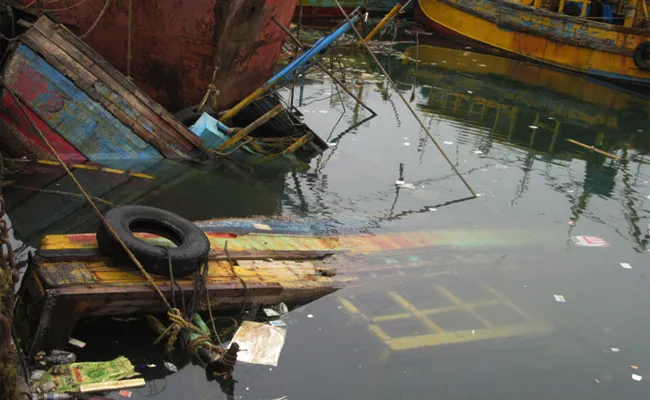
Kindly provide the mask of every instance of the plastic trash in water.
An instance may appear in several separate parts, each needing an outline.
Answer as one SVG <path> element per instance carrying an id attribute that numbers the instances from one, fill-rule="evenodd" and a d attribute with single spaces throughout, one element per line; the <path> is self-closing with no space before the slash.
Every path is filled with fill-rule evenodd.
<path id="1" fill-rule="evenodd" d="M 118 392 L 119 396 L 127 398 L 131 398 L 132 396 L 132 392 L 125 390 L 121 390 Z"/>
<path id="2" fill-rule="evenodd" d="M 467 92 L 468 94 L 472 94 L 474 93 L 470 90 L 468 90 Z"/>
<path id="3" fill-rule="evenodd" d="M 401 188 L 414 189 L 416 188 L 414 184 L 410 183 L 404 183 L 400 185 L 397 185 Z"/>
<path id="4" fill-rule="evenodd" d="M 539 129 L 539 127 L 534 125 L 531 125 L 528 127 L 534 130 Z"/>
<path id="5" fill-rule="evenodd" d="M 480 155 L 484 153 L 480 150 L 476 150 L 472 151 L 473 154 Z"/>
<path id="6" fill-rule="evenodd" d="M 276 318 L 280 317 L 280 313 L 279 313 L 275 310 L 271 308 L 264 308 L 263 311 L 267 318 Z"/>
<path id="7" fill-rule="evenodd" d="M 410 142 L 404 142 L 404 146 L 410 146 Z"/>
<path id="8" fill-rule="evenodd" d="M 41 379 L 45 372 L 44 370 L 36 370 L 31 374 L 30 379 L 32 381 Z"/>
<path id="9" fill-rule="evenodd" d="M 309 314 L 308 313 L 307 318 L 312 319 L 314 318 L 314 315 L 313 314 Z"/>
<path id="10" fill-rule="evenodd" d="M 641 376 L 636 374 L 632 374 L 632 379 L 637 382 L 642 380 L 644 378 Z"/>
<path id="11" fill-rule="evenodd" d="M 269 325 L 280 328 L 287 328 L 287 324 L 284 321 L 280 320 L 276 320 L 272 321 L 269 321 Z"/>
<path id="12" fill-rule="evenodd" d="M 59 350 L 52 350 L 51 355 L 49 356 L 42 355 L 39 353 L 35 358 L 36 361 L 40 361 L 51 364 L 70 364 L 76 362 L 76 355 L 70 352 Z"/>
<path id="13" fill-rule="evenodd" d="M 558 302 L 565 303 L 566 301 L 563 295 L 555 294 L 553 295 L 557 303 Z"/>
<path id="14" fill-rule="evenodd" d="M 178 372 L 178 368 L 173 364 L 169 362 L 164 362 L 164 365 L 167 370 L 173 373 L 174 373 Z"/>
<path id="15" fill-rule="evenodd" d="M 240 351 L 238 354 L 238 361 L 246 363 L 250 363 L 270 366 L 274 367 L 277 366 L 280 354 L 285 342 L 286 334 L 286 329 L 265 324 L 248 321 L 244 321 L 232 339 L 232 343 L 239 343 Z"/>
<path id="16" fill-rule="evenodd" d="M 444 144 L 448 145 L 452 145 L 455 144 L 451 141 L 443 141 Z"/>
<path id="17" fill-rule="evenodd" d="M 583 247 L 607 247 L 609 244 L 605 240 L 598 237 L 592 236 L 572 236 L 571 239 L 576 245 Z"/>
<path id="18" fill-rule="evenodd" d="M 632 269 L 632 266 L 628 263 L 620 263 L 620 266 L 625 269 Z"/>
<path id="19" fill-rule="evenodd" d="M 619 352 L 621 351 L 620 348 L 611 348 L 611 351 L 614 352 Z"/>
<path id="20" fill-rule="evenodd" d="M 84 348 L 86 345 L 86 343 L 82 341 L 72 338 L 69 339 L 69 344 L 79 348 Z"/>
<path id="21" fill-rule="evenodd" d="M 630 366 L 634 371 L 635 369 L 635 371 L 639 369 L 640 368 L 636 365 L 632 365 Z"/>
<path id="22" fill-rule="evenodd" d="M 400 185 L 402 185 L 406 182 L 402 180 L 398 180 L 394 183 L 399 186 Z"/>

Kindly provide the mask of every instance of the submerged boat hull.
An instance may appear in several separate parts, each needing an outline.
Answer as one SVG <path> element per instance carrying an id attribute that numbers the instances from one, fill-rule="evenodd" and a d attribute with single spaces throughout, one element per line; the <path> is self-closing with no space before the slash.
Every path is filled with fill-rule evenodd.
<path id="1" fill-rule="evenodd" d="M 644 30 L 596 22 L 542 10 L 504 0 L 489 1 L 485 0 L 419 0 L 415 13 L 416 19 L 432 28 L 442 32 L 481 43 L 527 59 L 610 80 L 646 86 L 650 84 L 650 71 L 641 70 L 633 61 L 633 53 L 637 46 L 650 39 L 650 34 Z"/>
<path id="2" fill-rule="evenodd" d="M 182 0 L 162 0 L 151 2 L 116 0 L 109 2 L 106 10 L 102 12 L 105 2 L 69 0 L 51 1 L 18 0 L 13 3 L 23 4 L 25 11 L 38 14 L 45 10 L 78 34 L 83 35 L 97 22 L 92 31 L 82 39 L 121 72 L 132 77 L 137 85 L 169 110 L 176 111 L 199 103 L 210 86 L 215 65 L 218 69 L 214 85 L 219 92 L 218 101 L 219 108 L 226 108 L 235 104 L 265 82 L 271 76 L 286 35 L 272 22 L 272 16 L 288 26 L 295 8 L 295 2 L 283 0 L 255 0 L 237 1 L 215 0 L 198 1 Z"/>

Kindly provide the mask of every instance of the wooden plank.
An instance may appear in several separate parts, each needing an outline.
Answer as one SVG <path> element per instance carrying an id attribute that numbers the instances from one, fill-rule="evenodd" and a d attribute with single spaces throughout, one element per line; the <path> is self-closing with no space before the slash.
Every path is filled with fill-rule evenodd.
<path id="1" fill-rule="evenodd" d="M 69 54 L 49 37 L 34 29 L 27 32 L 20 41 L 28 45 L 51 63 L 65 70 L 67 76 L 90 95 L 95 94 L 94 98 L 112 111 L 120 113 L 116 117 L 126 124 L 139 131 L 144 136 L 151 138 L 157 137 L 159 141 L 167 146 L 167 152 L 171 152 L 176 157 L 180 156 L 170 148 L 163 139 L 167 139 L 166 128 L 157 127 L 156 133 L 147 123 L 149 119 L 145 117 L 144 113 L 136 108 L 140 102 L 132 104 L 126 101 L 116 102 L 103 94 L 110 90 L 101 80 Z M 173 140 L 175 146 L 182 148 L 186 143 Z M 103 89 L 104 93 L 100 93 L 98 89 Z"/>
<path id="2" fill-rule="evenodd" d="M 139 110 L 147 119 L 152 127 L 156 127 L 157 134 L 163 138 L 175 141 L 179 147 L 190 151 L 195 149 L 195 144 L 185 138 L 181 135 L 173 135 L 174 129 L 163 121 L 160 117 L 144 104 L 121 84 L 123 82 L 116 82 L 109 77 L 102 68 L 98 68 L 95 60 L 99 57 L 94 53 L 88 56 L 82 52 L 67 39 L 61 36 L 59 26 L 53 25 L 41 24 L 37 23 L 33 32 L 37 31 L 62 49 L 68 56 L 93 73 L 98 77 L 100 81 L 104 81 L 107 86 L 115 88 L 133 108 Z M 198 138 L 199 145 L 203 142 Z M 128 79 L 123 81 L 128 83 Z"/>
<path id="3" fill-rule="evenodd" d="M 107 63 L 83 42 L 65 27 L 57 24 L 47 18 L 42 18 L 33 26 L 46 36 L 59 45 L 74 58 L 95 74 L 109 86 L 117 86 L 126 90 L 121 94 L 130 104 L 143 103 L 143 109 L 152 112 L 152 121 L 158 120 L 163 124 L 168 124 L 171 129 L 166 129 L 167 132 L 190 142 L 194 147 L 202 148 L 202 140 L 196 136 L 170 114 L 159 104 L 150 98 L 135 85 Z M 207 152 L 207 149 L 203 148 L 199 150 Z M 128 94 L 136 98 L 130 99 Z"/>
<path id="4" fill-rule="evenodd" d="M 171 148 L 164 142 L 157 137 L 151 134 L 146 128 L 125 112 L 114 104 L 101 95 L 93 88 L 93 84 L 97 82 L 97 78 L 83 69 L 77 68 L 65 62 L 67 54 L 40 34 L 32 30 L 29 35 L 25 35 L 21 41 L 33 49 L 40 49 L 39 54 L 50 64 L 72 81 L 95 101 L 104 105 L 106 109 L 112 113 L 115 117 L 136 132 L 140 138 L 153 146 L 168 158 L 176 158 L 181 156 Z"/>
<path id="5" fill-rule="evenodd" d="M 14 72 L 7 75 L 7 81 L 22 100 L 43 120 L 89 159 L 95 161 L 110 159 L 135 159 L 139 158 L 150 159 L 161 158 L 161 154 L 155 149 L 136 135 L 116 118 L 25 45 L 19 45 L 7 68 Z"/>

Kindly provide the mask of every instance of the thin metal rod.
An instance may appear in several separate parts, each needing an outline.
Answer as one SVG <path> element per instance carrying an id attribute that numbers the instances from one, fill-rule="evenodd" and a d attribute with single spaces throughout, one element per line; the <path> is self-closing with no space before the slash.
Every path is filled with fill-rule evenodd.
<path id="1" fill-rule="evenodd" d="M 369 107 L 359 98 L 354 94 L 332 73 L 319 61 L 316 61 L 316 65 L 325 73 L 337 84 L 340 86 L 343 91 L 351 97 L 358 103 L 371 113 L 373 116 L 377 116 L 377 113 Z M 295 44 L 301 48 L 304 46 L 297 37 L 287 28 L 274 16 L 273 15 L 272 19 L 274 23 L 284 31 L 287 35 Z"/>
<path id="2" fill-rule="evenodd" d="M 348 15 L 342 7 L 339 0 L 334 0 L 342 14 L 351 25 L 352 30 L 356 33 L 362 44 L 370 54 L 374 61 L 390 84 L 425 132 L 437 148 L 453 170 L 458 176 L 470 192 L 475 198 L 478 197 L 475 192 L 453 164 L 447 155 L 429 131 L 423 122 L 401 93 L 394 82 L 390 77 L 375 55 L 364 40 L 364 39 L 351 21 Z"/>

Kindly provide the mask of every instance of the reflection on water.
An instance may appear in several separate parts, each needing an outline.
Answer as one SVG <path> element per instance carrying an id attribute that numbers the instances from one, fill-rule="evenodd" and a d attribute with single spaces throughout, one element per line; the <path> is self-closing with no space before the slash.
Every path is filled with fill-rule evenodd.
<path id="1" fill-rule="evenodd" d="M 129 167 L 157 176 L 151 181 L 79 171 L 75 172 L 93 195 L 116 204 L 147 204 L 167 208 L 191 219 L 258 215 L 309 218 L 345 233 L 433 232 L 486 232 L 493 240 L 468 245 L 467 236 L 419 251 L 336 259 L 340 271 L 358 279 L 348 289 L 287 314 L 288 336 L 278 369 L 242 364 L 237 367 L 235 396 L 247 399 L 457 399 L 536 398 L 583 399 L 640 398 L 648 394 L 647 382 L 633 382 L 629 365 L 638 365 L 643 377 L 650 354 L 645 338 L 650 327 L 645 306 L 649 300 L 645 269 L 648 241 L 650 185 L 646 160 L 650 103 L 643 97 L 584 78 L 529 64 L 434 44 L 407 47 L 381 55 L 406 97 L 413 93 L 412 103 L 445 151 L 481 197 L 456 203 L 468 194 L 400 100 L 362 54 L 344 51 L 341 57 L 351 89 L 379 114 L 375 119 L 317 72 L 295 90 L 295 100 L 311 128 L 335 146 L 312 161 L 308 171 L 299 171 L 290 166 L 254 166 L 224 161 L 196 168 L 173 163 Z M 8 208 L 18 236 L 34 245 L 44 233 L 92 231 L 96 222 L 81 200 L 7 187 Z M 133 398 L 180 399 L 224 398 L 217 383 L 207 383 L 201 369 L 189 365 L 176 375 L 150 374 L 148 387 L 135 391 Z M 85 356 L 107 358 L 119 352 L 141 363 L 161 363 L 147 348 L 148 332 L 132 321 L 113 326 L 115 345 L 91 340 L 102 325 L 83 324 L 74 335 L 90 342 Z M 59 172 L 16 176 L 16 185 L 70 191 L 75 189 Z M 610 245 L 605 248 L 580 248 L 570 240 L 575 234 L 603 237 Z M 510 232 L 523 232 L 518 240 L 503 240 Z M 603 151 L 611 157 L 580 146 L 575 142 Z M 554 295 L 564 295 L 565 303 L 555 302 Z M 620 268 L 621 261 L 633 265 L 631 270 Z"/>

